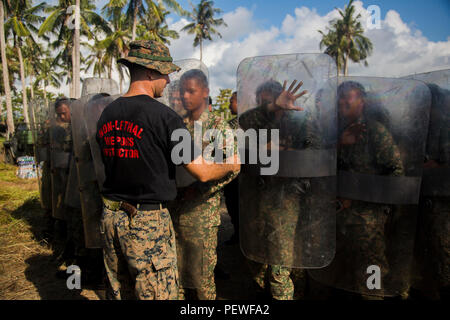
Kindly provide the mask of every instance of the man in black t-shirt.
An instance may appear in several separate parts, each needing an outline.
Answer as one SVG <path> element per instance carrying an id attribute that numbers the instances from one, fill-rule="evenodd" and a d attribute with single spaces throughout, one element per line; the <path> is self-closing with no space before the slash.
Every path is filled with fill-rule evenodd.
<path id="1" fill-rule="evenodd" d="M 168 74 L 181 69 L 172 62 L 168 48 L 154 41 L 136 41 L 131 43 L 128 57 L 118 60 L 130 69 L 131 82 L 128 92 L 108 105 L 103 112 L 97 124 L 97 140 L 101 149 L 106 178 L 102 190 L 104 206 L 101 224 L 104 242 L 104 260 L 109 283 L 108 297 L 114 299 L 128 298 L 149 299 L 178 299 L 178 276 L 176 254 L 175 234 L 170 216 L 165 204 L 176 197 L 175 165 L 172 159 L 172 151 L 179 141 L 172 141 L 173 133 L 177 130 L 187 130 L 182 120 L 173 110 L 154 99 L 161 97 L 166 85 L 170 82 Z M 237 157 L 234 164 L 215 164 L 205 162 L 201 156 L 194 159 L 195 151 L 194 144 L 191 139 L 190 162 L 184 166 L 196 179 L 204 182 L 221 178 L 231 172 L 239 170 L 240 166 Z"/>

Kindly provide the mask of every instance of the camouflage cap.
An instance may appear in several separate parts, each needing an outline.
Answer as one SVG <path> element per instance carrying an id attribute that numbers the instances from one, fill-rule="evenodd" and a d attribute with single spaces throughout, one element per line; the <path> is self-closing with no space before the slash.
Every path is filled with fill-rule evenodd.
<path id="1" fill-rule="evenodd" d="M 128 66 L 131 64 L 136 64 L 147 68 L 156 70 L 163 74 L 169 74 L 175 71 L 179 71 L 181 68 L 172 63 L 173 59 L 170 55 L 169 49 L 163 44 L 152 40 L 138 40 L 130 43 L 130 50 L 127 57 L 119 59 L 118 62 Z"/>

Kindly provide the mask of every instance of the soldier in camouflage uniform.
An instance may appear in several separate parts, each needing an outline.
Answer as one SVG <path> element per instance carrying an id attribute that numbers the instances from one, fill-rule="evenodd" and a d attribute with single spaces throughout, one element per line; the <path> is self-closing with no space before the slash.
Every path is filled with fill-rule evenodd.
<path id="1" fill-rule="evenodd" d="M 420 266 L 420 283 L 417 284 L 429 297 L 443 300 L 449 297 L 450 289 L 450 238 L 449 234 L 450 226 L 450 197 L 441 192 L 445 190 L 440 190 L 437 192 L 427 192 L 422 185 L 420 203 L 420 211 L 417 231 L 418 235 L 416 245 L 416 249 Z M 432 168 L 432 170 L 443 168 L 448 168 L 450 164 L 450 91 L 442 88 L 434 84 L 427 84 L 432 94 L 432 105 L 430 126 L 434 125 L 434 117 L 439 117 L 435 125 L 439 129 L 437 136 L 429 135 L 424 168 Z M 436 129 L 431 128 L 430 133 Z"/>
<path id="2" fill-rule="evenodd" d="M 338 151 L 338 169 L 348 171 L 368 174 L 398 176 L 404 175 L 404 170 L 399 149 L 390 133 L 384 124 L 366 116 L 366 91 L 358 82 L 348 81 L 341 84 L 338 89 L 338 100 L 339 122 L 340 129 Z M 368 291 L 366 283 L 367 277 L 366 268 L 371 265 L 380 266 L 382 279 L 390 271 L 386 254 L 385 228 L 389 215 L 392 214 L 393 206 L 373 203 L 358 200 L 340 199 L 341 209 L 337 214 L 337 245 L 334 263 L 342 262 L 343 273 L 334 275 L 341 278 L 351 277 L 347 281 L 353 284 L 354 291 L 362 293 Z M 371 299 L 376 297 L 362 295 L 362 299 Z M 379 295 L 383 295 L 382 291 Z"/>
<path id="3" fill-rule="evenodd" d="M 40 152 L 45 152 L 45 156 L 43 153 L 42 156 L 46 159 L 42 161 L 39 159 L 41 166 L 41 175 L 39 187 L 40 189 L 40 194 L 41 206 L 45 211 L 46 226 L 46 230 L 44 230 L 44 237 L 50 240 L 53 238 L 54 219 L 52 216 L 52 200 L 51 177 L 50 154 L 50 147 L 49 126 L 48 119 L 46 122 L 39 124 L 36 123 L 35 126 L 40 126 L 37 129 L 36 138 L 37 138 L 35 150 L 40 150 Z M 40 153 L 38 157 L 41 157 Z"/>
<path id="4" fill-rule="evenodd" d="M 254 280 L 261 289 L 266 288 L 266 278 L 268 273 L 271 294 L 274 299 L 281 300 L 292 300 L 294 296 L 294 278 L 296 283 L 299 298 L 303 296 L 306 275 L 304 269 L 294 269 L 283 266 L 284 265 L 292 265 L 295 250 L 294 240 L 299 220 L 300 213 L 306 209 L 310 197 L 308 193 L 310 183 L 308 179 L 300 178 L 288 178 L 272 176 L 258 176 L 254 182 L 254 187 L 246 186 L 245 192 L 253 192 L 249 189 L 258 190 L 258 213 L 263 221 L 269 221 L 264 225 L 281 226 L 282 230 L 266 230 L 267 236 L 273 238 L 267 256 L 276 257 L 283 265 L 271 265 L 249 262 L 250 267 Z M 296 82 L 291 85 L 288 91 L 285 91 L 286 83 L 283 88 L 280 83 L 272 80 L 261 84 L 256 91 L 256 100 L 259 106 L 242 114 L 239 118 L 239 124 L 244 130 L 251 129 L 280 129 L 280 150 L 289 150 L 313 148 L 318 148 L 321 142 L 317 140 L 317 127 L 315 127 L 310 114 L 306 114 L 302 121 L 295 117 L 295 111 L 281 107 L 285 105 L 293 105 L 293 101 L 306 92 L 294 96 L 301 83 L 290 93 Z M 246 176 L 246 181 L 255 180 Z M 272 110 L 268 108 L 272 105 Z"/>
<path id="5" fill-rule="evenodd" d="M 180 299 L 191 298 L 203 300 L 216 300 L 216 288 L 214 278 L 214 271 L 217 261 L 217 243 L 218 228 L 220 224 L 220 206 L 223 187 L 237 176 L 235 174 L 231 174 L 220 180 L 206 183 L 196 182 L 187 187 L 178 189 L 178 195 L 171 210 L 177 235 L 177 245 L 179 252 L 180 273 L 183 277 L 185 268 L 192 268 L 197 274 L 192 277 L 198 278 L 195 291 L 180 286 Z M 217 129 L 224 139 L 223 159 L 225 161 L 228 148 L 234 147 L 233 154 L 238 152 L 232 136 L 226 137 L 226 130 L 230 133 L 231 129 L 227 122 L 208 110 L 208 101 L 209 91 L 207 79 L 204 73 L 197 68 L 186 72 L 180 79 L 180 94 L 185 108 L 188 112 L 188 117 L 183 119 L 192 137 L 194 134 L 194 121 L 201 121 L 203 135 L 209 129 Z M 202 265 L 195 265 L 192 258 L 187 257 L 186 246 L 178 240 L 187 238 L 199 252 L 195 253 L 201 256 Z M 203 147 L 214 142 L 218 142 L 221 149 L 220 141 L 216 141 L 213 136 L 207 141 L 203 141 Z M 184 265 L 182 261 L 189 261 L 190 265 Z"/>
<path id="6" fill-rule="evenodd" d="M 55 237 L 57 240 L 55 244 L 55 250 L 59 255 L 58 260 L 62 261 L 72 256 L 72 250 L 67 244 L 67 232 L 66 215 L 65 196 L 69 171 L 70 159 L 69 155 L 72 151 L 71 127 L 70 122 L 70 99 L 63 97 L 55 101 L 55 114 L 56 118 L 54 124 L 49 128 L 51 143 L 51 155 L 52 159 L 51 164 L 52 203 L 52 215 L 56 220 L 56 224 Z"/>
<path id="7" fill-rule="evenodd" d="M 109 283 L 108 297 L 112 299 L 130 298 L 149 299 L 178 299 L 179 286 L 175 235 L 170 214 L 166 207 L 168 202 L 174 200 L 177 194 L 175 179 L 175 161 L 172 153 L 179 144 L 171 139 L 179 129 L 186 133 L 187 128 L 180 117 L 170 108 L 155 99 L 161 97 L 166 86 L 170 81 L 168 74 L 181 69 L 173 63 L 168 48 L 157 41 L 132 41 L 128 56 L 118 61 L 129 66 L 131 78 L 130 87 L 125 95 L 115 100 L 105 107 L 97 123 L 96 130 L 88 134 L 96 136 L 104 167 L 105 179 L 102 190 L 104 209 L 101 221 L 101 230 L 104 248 L 104 261 Z M 197 179 L 204 182 L 222 178 L 227 174 L 240 170 L 239 160 L 234 157 L 235 164 L 225 164 L 205 163 L 203 156 L 195 158 L 190 157 L 189 163 L 184 163 L 184 168 Z M 126 146 L 120 145 L 115 141 L 122 141 Z M 190 146 L 195 149 L 191 140 Z"/>
<path id="8" fill-rule="evenodd" d="M 224 187 L 224 193 L 227 210 L 234 228 L 234 233 L 230 239 L 225 243 L 230 244 L 239 243 L 239 185 L 239 181 L 238 177 Z M 230 104 L 229 108 L 231 113 L 234 117 L 230 120 L 228 122 L 230 126 L 233 130 L 237 130 L 239 127 L 237 115 L 237 93 L 236 91 L 232 93 L 230 100 Z"/>

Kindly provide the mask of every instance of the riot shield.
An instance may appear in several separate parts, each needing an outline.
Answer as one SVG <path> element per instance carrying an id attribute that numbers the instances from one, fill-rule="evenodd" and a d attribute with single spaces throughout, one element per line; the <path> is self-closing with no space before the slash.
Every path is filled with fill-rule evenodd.
<path id="1" fill-rule="evenodd" d="M 337 126 L 336 109 L 336 67 L 334 62 L 329 56 L 322 54 L 290 54 L 247 58 L 241 62 L 237 71 L 237 97 L 239 125 L 244 131 L 238 131 L 237 137 L 242 164 L 239 182 L 240 243 L 242 251 L 247 258 L 260 263 L 298 268 L 318 268 L 328 265 L 334 256 L 335 235 L 336 159 L 336 130 Z M 301 106 L 304 111 L 282 110 L 278 108 L 276 113 L 268 110 L 268 105 L 274 103 L 283 91 L 283 82 L 287 80 L 288 86 L 294 81 L 303 81 L 303 86 L 296 94 L 306 89 L 309 93 L 299 98 L 294 102 L 296 106 Z"/>
<path id="2" fill-rule="evenodd" d="M 99 185 L 88 139 L 88 134 L 84 117 L 85 108 L 89 108 L 94 100 L 108 98 L 107 94 L 115 91 L 116 85 L 109 88 L 102 86 L 102 94 L 90 94 L 73 103 L 72 114 L 74 151 L 79 188 L 79 192 L 81 203 L 81 209 L 83 220 L 83 225 L 85 237 L 85 244 L 87 248 L 101 248 L 102 244 L 100 236 L 100 220 L 103 208 Z"/>
<path id="3" fill-rule="evenodd" d="M 50 154 L 52 194 L 52 216 L 57 219 L 63 220 L 65 219 L 64 214 L 65 209 L 64 206 L 65 194 L 68 178 L 72 147 L 71 138 L 70 113 L 70 102 L 69 98 L 64 100 L 58 100 L 50 106 L 50 126 L 49 130 L 50 138 Z"/>
<path id="4" fill-rule="evenodd" d="M 37 98 L 30 101 L 29 115 L 30 122 L 30 126 L 32 133 L 34 148 L 34 152 L 35 162 L 37 167 L 39 188 L 41 205 L 44 210 L 52 211 L 51 173 L 50 175 L 50 145 L 49 128 L 50 119 L 49 108 L 47 102 L 39 98 Z"/>
<path id="5" fill-rule="evenodd" d="M 99 97 L 96 99 L 91 99 L 84 104 L 83 113 L 83 119 L 87 132 L 87 138 L 94 166 L 94 170 L 100 192 L 101 192 L 105 178 L 105 172 L 100 148 L 96 139 L 97 127 L 97 123 L 102 113 L 106 106 L 119 97 L 119 95 L 114 95 L 116 96 Z"/>
<path id="6" fill-rule="evenodd" d="M 450 222 L 450 104 L 450 70 L 441 70 L 432 72 L 412 75 L 404 78 L 420 80 L 425 82 L 430 90 L 432 96 L 429 128 L 425 153 L 424 168 L 421 188 L 420 209 L 418 221 L 415 251 L 415 276 L 413 286 L 418 289 L 428 297 L 439 298 L 441 288 L 450 286 L 450 238 L 449 234 Z"/>
<path id="7" fill-rule="evenodd" d="M 84 79 L 81 97 L 84 97 L 89 95 L 94 94 L 106 93 L 110 95 L 115 95 L 119 94 L 119 89 L 117 83 L 112 79 L 101 78 L 97 78 L 93 77 L 94 78 L 90 78 Z"/>
<path id="8" fill-rule="evenodd" d="M 381 297 L 402 295 L 408 292 L 410 284 L 413 252 L 424 151 L 428 127 L 430 104 L 430 92 L 424 84 L 418 81 L 382 78 L 346 77 L 340 80 L 337 93 L 338 107 L 338 199 L 336 251 L 335 257 L 330 265 L 322 269 L 309 271 L 310 275 L 316 280 L 329 286 L 364 295 Z"/>
<path id="9" fill-rule="evenodd" d="M 170 74 L 170 82 L 164 91 L 163 96 L 158 100 L 171 108 L 179 114 L 183 118 L 187 117 L 187 112 L 184 108 L 180 94 L 180 86 L 179 81 L 182 75 L 189 70 L 198 69 L 202 71 L 209 80 L 208 68 L 199 60 L 195 59 L 184 59 L 173 62 L 181 68 L 179 72 Z M 176 166 L 176 183 L 178 188 L 186 187 L 197 181 L 183 166 Z"/>
<path id="10" fill-rule="evenodd" d="M 201 286 L 203 267 L 203 252 L 204 244 L 199 232 L 195 227 L 189 226 L 184 226 L 179 221 L 180 213 L 189 209 L 189 204 L 175 203 L 174 207 L 169 208 L 174 223 L 174 227 L 176 232 L 178 270 L 180 277 L 180 287 L 185 288 L 198 288 Z M 194 59 L 186 59 L 173 62 L 182 68 L 179 72 L 170 74 L 170 83 L 165 90 L 161 102 L 167 105 L 175 111 L 184 119 L 187 117 L 188 113 L 183 104 L 183 100 L 181 95 L 180 80 L 185 73 L 195 69 L 200 70 L 209 78 L 208 69 L 201 61 Z M 182 166 L 176 166 L 176 185 L 180 192 L 184 192 L 181 188 L 185 188 L 190 186 L 198 181 Z"/>

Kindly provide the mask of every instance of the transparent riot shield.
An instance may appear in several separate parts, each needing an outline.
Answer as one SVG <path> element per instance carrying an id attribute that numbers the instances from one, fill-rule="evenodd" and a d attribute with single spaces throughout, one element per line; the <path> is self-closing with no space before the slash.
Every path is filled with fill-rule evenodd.
<path id="1" fill-rule="evenodd" d="M 103 208 L 99 184 L 97 177 L 88 137 L 88 134 L 84 117 L 85 109 L 90 107 L 94 100 L 108 98 L 109 92 L 115 92 L 116 85 L 109 88 L 103 86 L 101 93 L 90 94 L 81 98 L 73 103 L 72 114 L 74 151 L 79 188 L 79 192 L 81 203 L 81 209 L 83 220 L 83 224 L 85 239 L 85 244 L 87 248 L 101 248 L 102 244 L 100 236 L 100 220 Z"/>
<path id="2" fill-rule="evenodd" d="M 200 288 L 203 275 L 204 241 L 198 228 L 190 224 L 188 226 L 184 225 L 183 220 L 191 209 L 190 204 L 186 203 L 181 201 L 174 204 L 173 208 L 169 208 L 174 223 L 174 227 L 176 232 L 178 269 L 180 277 L 180 287 L 185 288 Z M 181 67 L 180 72 L 170 74 L 170 83 L 165 90 L 161 102 L 167 105 L 179 114 L 185 120 L 187 120 L 188 112 L 184 105 L 180 80 L 187 72 L 192 72 L 192 70 L 201 70 L 208 80 L 209 79 L 208 68 L 199 60 L 193 59 L 177 60 L 174 63 Z M 199 188 L 201 183 L 194 178 L 183 166 L 176 166 L 176 185 L 180 194 Z"/>
<path id="3" fill-rule="evenodd" d="M 51 173 L 50 175 L 50 139 L 49 134 L 50 118 L 48 102 L 43 99 L 37 98 L 30 101 L 29 116 L 33 140 L 35 162 L 37 167 L 39 188 L 41 205 L 44 210 L 52 211 Z"/>
<path id="4" fill-rule="evenodd" d="M 105 107 L 119 97 L 119 94 L 114 96 L 99 97 L 96 99 L 90 99 L 85 105 L 83 111 L 83 118 L 87 132 L 87 137 L 94 167 L 94 170 L 97 181 L 98 186 L 100 191 L 102 190 L 105 179 L 105 172 L 103 163 L 102 158 L 102 154 L 100 148 L 96 139 L 97 127 L 97 123 Z"/>
<path id="5" fill-rule="evenodd" d="M 323 54 L 290 54 L 247 58 L 240 63 L 237 72 L 237 99 L 239 124 L 243 131 L 238 131 L 237 137 L 242 164 L 239 180 L 240 240 L 241 250 L 247 258 L 260 263 L 298 268 L 317 268 L 326 266 L 333 259 L 335 244 L 336 152 L 336 87 L 337 83 L 335 62 L 328 56 Z M 304 111 L 284 110 L 274 104 L 282 94 L 284 81 L 288 82 L 285 90 L 294 90 L 296 95 L 305 90 L 309 92 L 292 102 L 297 106 L 303 107 Z M 295 91 L 299 81 L 303 81 L 303 86 Z M 275 108 L 269 111 L 269 104 Z"/>
<path id="6" fill-rule="evenodd" d="M 196 69 L 201 70 L 206 76 L 208 80 L 209 78 L 208 68 L 199 60 L 195 59 L 185 59 L 173 62 L 181 68 L 179 72 L 170 74 L 170 82 L 164 91 L 163 96 L 158 100 L 171 108 L 179 114 L 184 119 L 187 115 L 187 110 L 184 108 L 182 98 L 180 92 L 180 78 L 188 71 Z M 177 187 L 181 188 L 189 186 L 197 180 L 190 174 L 186 170 L 183 166 L 177 166 L 176 171 L 176 179 Z"/>
<path id="7" fill-rule="evenodd" d="M 50 126 L 49 130 L 50 140 L 50 155 L 51 173 L 52 195 L 52 216 L 57 219 L 63 220 L 65 219 L 64 214 L 65 209 L 64 207 L 65 193 L 68 179 L 72 148 L 71 137 L 70 110 L 70 99 L 60 99 L 50 105 Z"/>
<path id="8" fill-rule="evenodd" d="M 413 287 L 419 290 L 428 297 L 435 299 L 440 299 L 440 289 L 450 286 L 450 237 L 449 233 L 450 227 L 450 117 L 450 70 L 441 70 L 432 72 L 411 75 L 404 78 L 423 80 L 431 91 L 431 107 L 429 128 L 425 152 L 423 175 L 420 193 L 420 209 L 417 227 L 417 232 L 415 250 L 415 274 Z"/>
<path id="9" fill-rule="evenodd" d="M 119 89 L 117 83 L 112 79 L 101 78 L 97 78 L 93 77 L 94 78 L 90 78 L 84 79 L 81 97 L 84 97 L 89 95 L 94 94 L 106 93 L 110 95 L 115 95 L 119 94 Z"/>
<path id="10" fill-rule="evenodd" d="M 340 80 L 337 93 L 338 107 L 338 197 L 336 254 L 331 264 L 323 269 L 309 271 L 310 275 L 316 280 L 329 286 L 364 295 L 381 297 L 402 295 L 408 292 L 411 281 L 411 273 L 414 243 L 424 150 L 428 127 L 430 104 L 430 92 L 424 84 L 418 81 L 381 78 L 345 77 Z"/>

